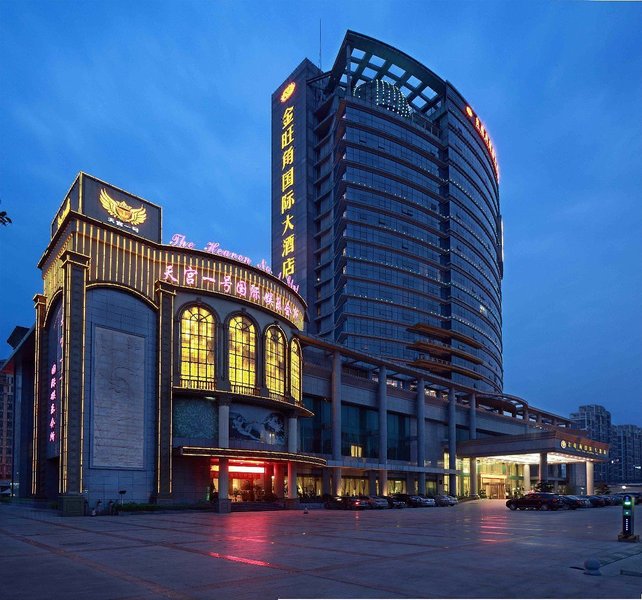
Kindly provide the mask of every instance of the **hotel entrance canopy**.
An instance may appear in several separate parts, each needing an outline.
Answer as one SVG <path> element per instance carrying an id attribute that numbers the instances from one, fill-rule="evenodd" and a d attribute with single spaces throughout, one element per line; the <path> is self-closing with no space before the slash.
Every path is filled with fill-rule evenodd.
<path id="1" fill-rule="evenodd" d="M 582 436 L 579 432 L 574 434 L 567 431 L 544 431 L 530 434 L 490 437 L 473 440 L 458 442 L 456 452 L 458 458 L 490 458 L 505 462 L 514 462 L 524 464 L 539 464 L 541 454 L 546 454 L 548 463 L 604 462 L 608 460 L 609 444 L 598 442 Z"/>

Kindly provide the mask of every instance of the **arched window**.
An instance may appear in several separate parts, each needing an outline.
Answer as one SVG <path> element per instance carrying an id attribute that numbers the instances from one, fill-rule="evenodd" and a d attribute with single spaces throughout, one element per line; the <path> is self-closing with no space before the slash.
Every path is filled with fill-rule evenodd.
<path id="1" fill-rule="evenodd" d="M 276 327 L 272 326 L 267 329 L 265 341 L 265 362 L 266 384 L 269 391 L 281 396 L 285 395 L 285 378 L 286 370 L 285 366 L 286 360 L 286 344 L 284 334 Z"/>
<path id="2" fill-rule="evenodd" d="M 256 384 L 256 338 L 255 327 L 249 319 L 241 315 L 231 318 L 229 326 L 229 379 L 232 386 L 243 388 L 255 388 Z"/>
<path id="3" fill-rule="evenodd" d="M 290 356 L 290 392 L 295 402 L 300 403 L 302 399 L 301 392 L 301 349 L 298 340 L 293 339 L 291 343 Z"/>
<path id="4" fill-rule="evenodd" d="M 215 322 L 213 315 L 206 309 L 201 307 L 190 307 L 182 313 L 180 325 L 181 354 L 180 361 L 180 375 L 182 387 L 195 388 L 214 389 L 215 383 L 215 365 L 214 356 Z"/>

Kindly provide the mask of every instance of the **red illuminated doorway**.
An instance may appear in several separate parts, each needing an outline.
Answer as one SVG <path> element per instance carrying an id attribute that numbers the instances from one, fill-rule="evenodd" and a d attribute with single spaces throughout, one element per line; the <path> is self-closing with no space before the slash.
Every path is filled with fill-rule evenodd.
<path id="1" fill-rule="evenodd" d="M 229 469 L 229 499 L 235 502 L 257 502 L 264 501 L 272 492 L 272 466 L 268 463 L 256 461 L 230 460 Z M 217 462 L 210 464 L 211 492 L 217 493 L 218 489 L 219 466 Z"/>

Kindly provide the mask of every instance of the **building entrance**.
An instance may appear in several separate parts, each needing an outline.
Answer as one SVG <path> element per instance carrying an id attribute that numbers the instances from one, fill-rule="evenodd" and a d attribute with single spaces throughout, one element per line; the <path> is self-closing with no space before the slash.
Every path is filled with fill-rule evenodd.
<path id="1" fill-rule="evenodd" d="M 501 499 L 505 498 L 505 481 L 501 479 L 482 479 L 482 488 L 484 491 L 487 498 L 492 499 Z"/>

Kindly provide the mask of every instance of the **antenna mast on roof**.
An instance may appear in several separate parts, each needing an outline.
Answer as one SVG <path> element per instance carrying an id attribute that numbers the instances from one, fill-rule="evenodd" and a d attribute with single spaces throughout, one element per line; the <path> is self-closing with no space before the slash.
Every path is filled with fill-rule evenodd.
<path id="1" fill-rule="evenodd" d="M 321 18 L 319 21 L 319 69 L 322 70 L 322 29 L 321 27 L 322 23 Z"/>

